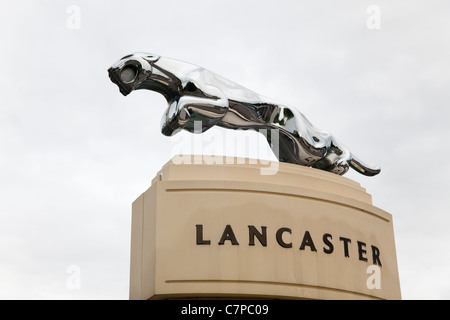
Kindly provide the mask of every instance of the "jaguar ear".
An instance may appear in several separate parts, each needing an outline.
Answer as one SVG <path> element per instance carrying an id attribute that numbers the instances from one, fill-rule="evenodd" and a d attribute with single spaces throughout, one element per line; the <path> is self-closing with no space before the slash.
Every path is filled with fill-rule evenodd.
<path id="1" fill-rule="evenodd" d="M 149 62 L 156 62 L 160 57 L 161 56 L 151 54 L 147 54 L 149 55 L 144 56 L 145 60 L 147 60 Z"/>

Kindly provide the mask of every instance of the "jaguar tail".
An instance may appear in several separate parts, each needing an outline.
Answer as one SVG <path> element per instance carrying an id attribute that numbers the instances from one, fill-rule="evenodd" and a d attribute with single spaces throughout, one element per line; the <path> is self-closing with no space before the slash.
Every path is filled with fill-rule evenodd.
<path id="1" fill-rule="evenodd" d="M 364 175 L 369 176 L 374 176 L 380 173 L 381 169 L 378 167 L 371 167 L 365 164 L 358 159 L 352 156 L 352 160 L 348 161 L 349 166 L 358 172 Z"/>

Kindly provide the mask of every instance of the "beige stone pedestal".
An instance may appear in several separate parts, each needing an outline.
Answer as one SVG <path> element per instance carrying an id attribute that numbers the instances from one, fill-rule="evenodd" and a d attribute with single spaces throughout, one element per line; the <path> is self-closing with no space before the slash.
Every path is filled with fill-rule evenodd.
<path id="1" fill-rule="evenodd" d="M 228 163 L 220 164 L 221 158 L 199 158 L 188 156 L 174 158 L 165 165 L 153 180 L 150 188 L 133 203 L 132 214 L 130 299 L 203 298 L 348 299 L 401 299 L 392 218 L 390 214 L 372 205 L 371 197 L 358 183 L 343 177 L 315 169 L 284 163 L 259 164 L 256 160 L 228 159 Z"/>

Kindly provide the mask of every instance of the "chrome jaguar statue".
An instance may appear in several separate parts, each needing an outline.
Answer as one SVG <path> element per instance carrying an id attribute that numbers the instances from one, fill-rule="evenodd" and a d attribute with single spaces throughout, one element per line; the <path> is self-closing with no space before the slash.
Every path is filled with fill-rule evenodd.
<path id="1" fill-rule="evenodd" d="M 182 129 L 195 133 L 204 132 L 215 125 L 230 129 L 252 129 L 257 130 L 266 129 L 268 142 L 279 161 L 312 167 L 341 175 L 345 174 L 350 167 L 363 175 L 374 176 L 380 172 L 379 167 L 370 167 L 353 156 L 349 149 L 340 143 L 328 132 L 319 130 L 312 125 L 304 115 L 294 108 L 286 106 L 269 98 L 260 95 L 244 87 L 203 68 L 192 64 L 148 53 L 133 53 L 122 58 L 108 69 L 109 77 L 119 88 L 121 93 L 126 96 L 133 90 L 146 89 L 160 93 L 166 98 L 168 105 L 161 122 L 161 132 L 169 137 Z M 277 152 L 275 151 L 271 133 L 274 129 L 278 131 Z M 200 131 L 195 123 L 201 123 Z"/>

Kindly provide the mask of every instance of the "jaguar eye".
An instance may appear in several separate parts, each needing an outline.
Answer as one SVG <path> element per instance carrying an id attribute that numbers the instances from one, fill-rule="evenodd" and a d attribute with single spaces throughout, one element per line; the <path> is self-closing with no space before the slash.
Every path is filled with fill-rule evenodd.
<path id="1" fill-rule="evenodd" d="M 133 82 L 137 75 L 137 70 L 136 66 L 132 65 L 129 65 L 125 67 L 122 70 L 120 74 L 120 78 L 123 82 L 128 83 Z"/>

